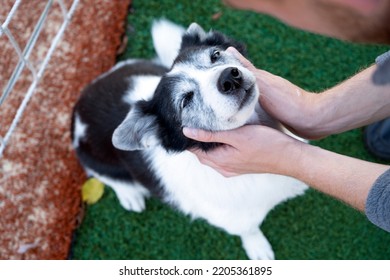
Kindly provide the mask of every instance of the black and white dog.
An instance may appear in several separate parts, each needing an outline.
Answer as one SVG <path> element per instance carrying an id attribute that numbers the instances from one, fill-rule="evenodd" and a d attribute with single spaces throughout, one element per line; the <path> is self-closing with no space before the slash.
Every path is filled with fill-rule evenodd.
<path id="1" fill-rule="evenodd" d="M 247 255 L 252 259 L 274 259 L 274 252 L 259 227 L 268 212 L 279 203 L 303 193 L 307 187 L 304 183 L 290 177 L 268 174 L 255 174 L 226 178 L 207 166 L 202 165 L 188 149 L 192 147 L 208 151 L 219 144 L 201 143 L 186 138 L 181 132 L 184 126 L 214 131 L 234 129 L 249 123 L 259 123 L 283 129 L 263 111 L 258 104 L 259 93 L 254 75 L 241 65 L 239 61 L 225 50 L 231 45 L 243 53 L 243 45 L 216 31 L 206 32 L 194 22 L 187 30 L 163 19 L 153 23 L 152 36 L 158 58 L 154 60 L 131 59 L 120 63 L 98 78 L 85 88 L 74 109 L 72 129 L 73 144 L 78 156 L 88 175 L 96 177 L 114 190 L 122 206 L 129 211 L 141 212 L 145 207 L 145 199 L 153 194 L 193 218 L 201 218 L 231 234 L 240 236 Z"/>

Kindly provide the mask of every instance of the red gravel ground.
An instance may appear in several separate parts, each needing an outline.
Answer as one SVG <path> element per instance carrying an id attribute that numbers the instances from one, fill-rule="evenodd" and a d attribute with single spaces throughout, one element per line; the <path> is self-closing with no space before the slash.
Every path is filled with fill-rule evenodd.
<path id="1" fill-rule="evenodd" d="M 78 163 L 71 146 L 69 127 L 72 107 L 77 99 L 82 88 L 99 74 L 109 69 L 115 62 L 116 55 L 125 29 L 124 23 L 131 0 L 110 1 L 106 0 L 82 0 L 77 8 L 73 18 L 56 50 L 40 83 L 8 145 L 3 156 L 0 160 L 0 259 L 67 259 L 73 231 L 77 225 L 81 210 L 80 188 L 85 179 L 84 173 Z M 47 1 L 23 1 L 10 26 L 11 31 L 23 49 Z M 55 0 L 46 23 L 30 58 L 36 67 L 41 63 L 51 41 L 61 25 L 63 19 L 59 5 Z M 4 136 L 31 81 L 31 74 L 25 70 L 13 91 L 0 108 L 0 136 Z M 17 63 L 17 58 L 6 37 L 2 36 L 0 40 L 0 91 L 4 87 Z M 13 0 L 2 0 L 0 7 L 0 23 L 3 23 L 13 4 Z M 73 1 L 67 0 L 65 5 L 69 8 Z"/>

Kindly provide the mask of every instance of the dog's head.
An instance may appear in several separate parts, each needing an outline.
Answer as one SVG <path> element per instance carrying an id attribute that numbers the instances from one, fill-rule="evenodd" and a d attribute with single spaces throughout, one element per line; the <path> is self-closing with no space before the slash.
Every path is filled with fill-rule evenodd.
<path id="1" fill-rule="evenodd" d="M 124 121 L 115 131 L 113 137 L 114 146 L 123 150 L 136 150 L 143 149 L 161 144 L 165 148 L 170 151 L 182 151 L 186 149 L 196 147 L 207 150 L 215 146 L 215 144 L 196 142 L 185 137 L 181 132 L 184 126 L 212 131 L 216 131 L 233 129 L 244 125 L 253 114 L 259 95 L 254 75 L 242 65 L 233 55 L 225 50 L 231 45 L 242 53 L 246 52 L 243 45 L 218 32 L 212 31 L 206 33 L 198 24 L 192 23 L 183 36 L 180 51 L 170 70 L 162 78 L 151 100 L 136 102 Z"/>

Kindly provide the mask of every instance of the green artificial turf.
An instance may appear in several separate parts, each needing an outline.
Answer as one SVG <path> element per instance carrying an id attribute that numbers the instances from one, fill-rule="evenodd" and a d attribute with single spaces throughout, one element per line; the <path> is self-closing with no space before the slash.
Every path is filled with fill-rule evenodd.
<path id="1" fill-rule="evenodd" d="M 207 30 L 211 28 L 225 33 L 247 45 L 249 57 L 256 66 L 286 78 L 305 89 L 318 92 L 333 86 L 373 63 L 376 56 L 387 50 L 386 46 L 361 45 L 348 43 L 294 29 L 270 17 L 252 12 L 235 10 L 225 7 L 219 0 L 205 1 L 186 1 L 170 0 L 148 1 L 134 0 L 132 10 L 128 17 L 128 44 L 125 54 L 119 59 L 134 58 L 152 58 L 154 54 L 150 33 L 152 19 L 164 17 L 184 26 L 196 21 Z M 128 212 L 121 208 L 113 192 L 106 187 L 104 196 L 97 204 L 87 207 L 85 218 L 82 224 L 75 234 L 75 241 L 72 250 L 72 258 L 77 259 L 247 259 L 238 237 L 230 236 L 200 220 L 193 221 L 155 199 L 150 199 L 144 212 L 140 214 Z M 277 259 L 390 259 L 390 235 L 369 223 L 364 215 L 331 198 L 310 189 L 305 195 L 286 202 L 270 212 L 261 228 L 272 245 Z M 362 140 L 362 131 L 358 129 L 312 143 L 336 152 L 371 161 L 376 161 L 365 151 Z"/>

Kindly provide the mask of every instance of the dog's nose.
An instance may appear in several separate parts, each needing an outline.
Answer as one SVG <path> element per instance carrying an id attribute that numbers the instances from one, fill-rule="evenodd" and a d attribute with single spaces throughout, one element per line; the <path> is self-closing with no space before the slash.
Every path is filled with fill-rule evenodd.
<path id="1" fill-rule="evenodd" d="M 236 89 L 237 89 L 241 88 L 243 79 L 242 78 L 242 74 L 240 70 L 235 67 L 229 67 L 222 71 L 222 72 L 218 80 L 218 87 L 219 91 L 225 94 L 227 94 L 231 93 Z"/>

